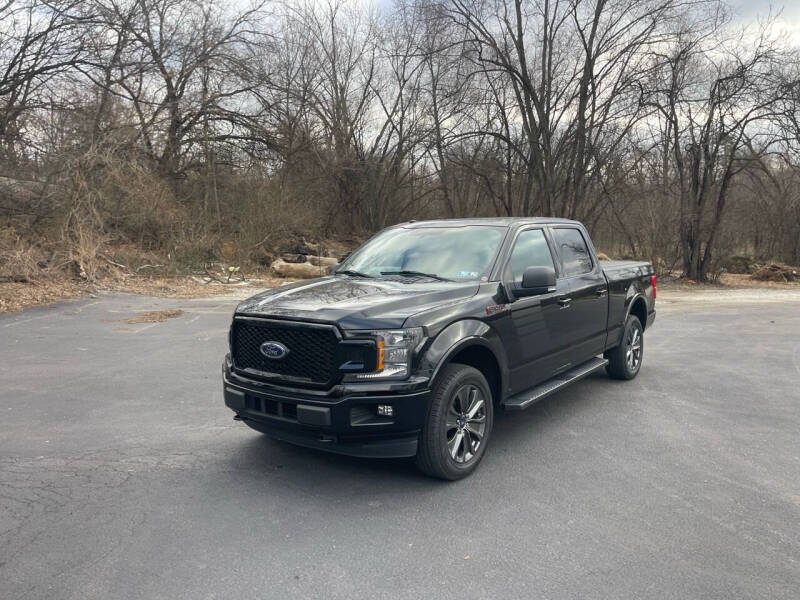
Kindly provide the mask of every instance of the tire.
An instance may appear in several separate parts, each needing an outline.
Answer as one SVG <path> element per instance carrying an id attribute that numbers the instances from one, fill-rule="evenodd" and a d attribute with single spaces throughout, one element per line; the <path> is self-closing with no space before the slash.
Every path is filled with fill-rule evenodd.
<path id="1" fill-rule="evenodd" d="M 610 377 L 621 380 L 631 380 L 639 373 L 644 356 L 643 327 L 637 316 L 629 315 L 626 321 L 620 345 L 608 351 L 603 355 L 609 360 L 606 370 Z"/>
<path id="2" fill-rule="evenodd" d="M 486 450 L 489 441 L 493 423 L 493 405 L 491 392 L 485 377 L 475 368 L 460 364 L 449 364 L 442 369 L 433 387 L 432 396 L 427 420 L 420 435 L 417 455 L 415 461 L 421 471 L 431 476 L 447 480 L 456 480 L 466 477 L 476 469 Z"/>

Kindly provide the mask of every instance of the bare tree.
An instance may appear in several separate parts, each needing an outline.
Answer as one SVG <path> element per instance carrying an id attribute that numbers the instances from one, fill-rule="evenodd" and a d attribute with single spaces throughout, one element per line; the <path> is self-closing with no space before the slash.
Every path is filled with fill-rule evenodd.
<path id="1" fill-rule="evenodd" d="M 193 166 L 198 148 L 208 158 L 208 144 L 252 140 L 248 129 L 254 122 L 239 100 L 250 92 L 252 85 L 247 58 L 249 45 L 257 42 L 261 4 L 233 12 L 222 3 L 187 0 L 137 0 L 132 4 L 115 0 L 98 0 L 97 11 L 117 42 L 109 48 L 108 62 L 98 75 L 87 73 L 95 84 L 130 102 L 135 112 L 143 146 L 164 175 L 175 178 L 184 168 Z"/>
<path id="2" fill-rule="evenodd" d="M 735 177 L 760 157 L 755 151 L 757 138 L 771 135 L 764 129 L 784 89 L 771 74 L 781 58 L 764 28 L 753 41 L 743 34 L 734 39 L 720 39 L 721 30 L 717 22 L 710 32 L 692 33 L 681 37 L 672 45 L 669 53 L 658 53 L 661 64 L 651 98 L 665 122 L 671 164 L 666 169 L 665 176 L 672 169 L 680 201 L 680 240 L 684 275 L 689 278 L 703 280 L 709 275 L 715 242 L 726 210 L 731 185 Z"/>
<path id="3" fill-rule="evenodd" d="M 602 206 L 601 193 L 588 194 L 589 185 L 599 186 L 605 162 L 625 140 L 631 129 L 644 116 L 636 83 L 644 67 L 644 49 L 665 40 L 668 24 L 686 3 L 671 0 L 633 1 L 627 0 L 588 2 L 582 0 L 533 2 L 522 0 L 506 3 L 477 0 L 457 0 L 448 11 L 452 18 L 467 34 L 465 39 L 476 68 L 490 84 L 495 99 L 502 100 L 500 128 L 487 132 L 464 131 L 464 135 L 489 133 L 499 139 L 524 161 L 526 172 L 520 209 L 525 215 L 534 212 L 588 219 Z M 512 92 L 514 101 L 505 105 L 505 95 L 496 91 L 504 85 Z"/>
<path id="4" fill-rule="evenodd" d="M 359 236 L 390 223 L 412 218 L 473 215 L 554 215 L 584 220 L 601 247 L 620 255 L 647 255 L 665 272 L 679 266 L 685 276 L 700 279 L 715 275 L 726 257 L 739 252 L 797 262 L 800 209 L 795 191 L 800 165 L 800 58 L 785 39 L 769 37 L 770 22 L 741 31 L 727 19 L 725 0 L 397 0 L 392 3 L 351 0 L 253 0 L 254 5 L 216 0 L 14 0 L 0 4 L 0 174 L 12 177 L 1 184 L 0 226 L 43 231 L 45 221 L 60 224 L 61 239 L 89 254 L 105 244 L 130 243 L 141 249 L 206 258 L 235 239 L 260 261 L 275 255 L 274 241 L 290 229 Z M 27 194 L 21 203 L 14 194 L 23 176 L 62 194 Z"/>
<path id="5" fill-rule="evenodd" d="M 30 112 L 50 106 L 53 99 L 61 96 L 53 83 L 59 76 L 73 69 L 83 56 L 83 31 L 80 27 L 81 21 L 77 14 L 78 0 L 46 2 L 38 0 L 11 0 L 0 6 L 0 160 L 16 166 L 24 149 L 18 145 L 24 141 L 25 118 Z"/>

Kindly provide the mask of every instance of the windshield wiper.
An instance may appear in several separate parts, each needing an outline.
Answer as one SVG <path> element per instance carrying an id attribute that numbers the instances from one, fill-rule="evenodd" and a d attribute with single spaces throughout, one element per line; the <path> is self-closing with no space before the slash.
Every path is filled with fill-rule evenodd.
<path id="1" fill-rule="evenodd" d="M 399 270 L 397 271 L 382 271 L 380 275 L 394 275 L 407 276 L 426 277 L 435 279 L 441 281 L 453 281 L 450 279 L 434 274 L 411 270 Z"/>
<path id="2" fill-rule="evenodd" d="M 348 275 L 365 278 L 374 278 L 373 276 L 356 270 L 350 269 L 345 269 L 341 270 L 337 270 L 334 274 L 343 274 Z"/>

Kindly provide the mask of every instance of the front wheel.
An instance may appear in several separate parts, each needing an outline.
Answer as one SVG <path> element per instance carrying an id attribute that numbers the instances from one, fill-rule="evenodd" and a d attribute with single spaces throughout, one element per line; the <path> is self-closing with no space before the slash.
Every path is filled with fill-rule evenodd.
<path id="1" fill-rule="evenodd" d="M 443 479 L 456 480 L 465 477 L 474 471 L 486 451 L 493 423 L 493 406 L 491 393 L 484 375 L 474 367 L 458 364 L 449 364 L 443 368 L 434 386 L 428 418 L 420 436 L 416 464 L 426 474 Z"/>
<path id="2" fill-rule="evenodd" d="M 606 368 L 608 373 L 612 378 L 624 380 L 633 379 L 639 372 L 644 355 L 643 327 L 637 316 L 630 315 L 627 319 L 623 333 L 621 344 L 605 353 L 605 357 L 610 361 Z"/>

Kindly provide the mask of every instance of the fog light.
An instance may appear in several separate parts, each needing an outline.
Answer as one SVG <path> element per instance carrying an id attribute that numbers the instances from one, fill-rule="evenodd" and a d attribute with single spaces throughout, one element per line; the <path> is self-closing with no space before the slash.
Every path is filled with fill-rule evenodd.
<path id="1" fill-rule="evenodd" d="M 377 405 L 377 416 L 392 417 L 394 416 L 393 405 Z"/>

